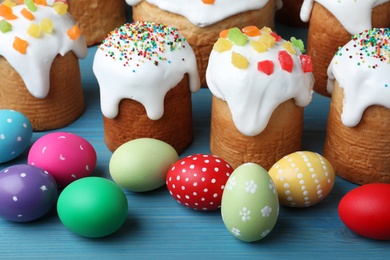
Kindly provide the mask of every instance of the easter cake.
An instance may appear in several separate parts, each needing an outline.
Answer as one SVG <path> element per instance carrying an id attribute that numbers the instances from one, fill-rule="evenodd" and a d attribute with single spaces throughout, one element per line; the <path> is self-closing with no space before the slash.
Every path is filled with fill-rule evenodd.
<path id="1" fill-rule="evenodd" d="M 12 109 L 20 112 L 27 116 L 35 131 L 54 129 L 68 125 L 79 117 L 84 112 L 84 102 L 79 65 L 79 59 L 87 56 L 87 47 L 78 27 L 72 18 L 67 12 L 66 4 L 59 2 L 47 7 L 45 0 L 35 3 L 31 1 L 25 1 L 26 4 L 11 6 L 7 1 L 0 4 L 0 14 L 1 18 L 0 25 L 0 40 L 1 44 L 0 51 L 0 103 L 0 109 Z"/>
<path id="2" fill-rule="evenodd" d="M 194 50 L 197 58 L 198 70 L 200 75 L 202 87 L 206 84 L 205 74 L 209 57 L 213 44 L 218 38 L 218 33 L 224 29 L 236 26 L 241 27 L 251 24 L 261 27 L 266 26 L 273 28 L 275 9 L 281 0 L 223 0 L 225 1 L 213 0 L 125 0 L 128 4 L 133 6 L 133 20 L 152 21 L 159 23 L 163 23 L 176 28 L 180 31 Z"/>
<path id="3" fill-rule="evenodd" d="M 302 54 L 298 46 L 302 47 L 302 41 L 292 38 L 290 42 L 283 39 L 269 28 L 264 28 L 260 30 L 254 26 L 249 26 L 242 29 L 232 28 L 221 32 L 221 36 L 215 44 L 211 53 L 206 74 L 209 88 L 213 95 L 212 100 L 210 147 L 212 153 L 224 159 L 234 168 L 245 162 L 252 162 L 260 164 L 267 170 L 278 160 L 287 154 L 300 150 L 303 124 L 303 107 L 311 103 L 313 81 L 310 57 Z"/>
<path id="4" fill-rule="evenodd" d="M 143 137 L 154 138 L 166 142 L 174 147 L 179 154 L 191 143 L 193 138 L 191 92 L 197 91 L 200 87 L 200 82 L 196 64 L 196 59 L 192 49 L 177 29 L 161 24 L 137 21 L 132 23 L 127 23 L 111 32 L 99 47 L 96 53 L 93 64 L 93 70 L 96 76 L 100 87 L 101 101 L 101 108 L 104 120 L 104 129 L 105 141 L 109 149 L 113 151 L 127 141 Z"/>
<path id="5" fill-rule="evenodd" d="M 308 48 L 307 52 L 312 58 L 314 70 L 313 73 L 316 81 L 313 89 L 320 94 L 326 96 L 330 95 L 327 91 L 327 68 L 334 54 L 338 50 L 338 46 L 342 46 L 348 42 L 352 36 L 368 29 L 386 27 L 390 27 L 390 0 L 375 0 L 353 1 L 342 0 L 338 1 L 330 0 L 304 0 L 301 10 L 301 19 L 306 22 L 309 22 L 308 39 Z"/>
<path id="6" fill-rule="evenodd" d="M 390 162 L 388 158 L 390 151 L 390 138 L 388 129 L 390 128 L 390 83 L 390 29 L 377 28 L 370 30 L 366 30 L 356 35 L 334 55 L 328 69 L 328 90 L 332 95 L 327 128 L 327 134 L 323 154 L 330 161 L 338 175 L 345 179 L 358 184 L 363 184 L 375 182 L 385 182 L 390 183 Z"/>

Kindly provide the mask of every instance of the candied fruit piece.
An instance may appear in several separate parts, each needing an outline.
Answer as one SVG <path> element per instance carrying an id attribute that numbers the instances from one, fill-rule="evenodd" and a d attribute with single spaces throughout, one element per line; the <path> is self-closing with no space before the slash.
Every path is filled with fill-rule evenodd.
<path id="1" fill-rule="evenodd" d="M 37 8 L 33 0 L 24 0 L 24 3 L 27 7 L 29 11 L 34 12 L 38 9 Z"/>
<path id="2" fill-rule="evenodd" d="M 35 19 L 34 15 L 29 11 L 25 8 L 23 8 L 21 12 L 21 13 L 26 19 L 31 20 L 31 21 Z"/>
<path id="3" fill-rule="evenodd" d="M 286 71 L 291 73 L 293 69 L 294 65 L 293 59 L 292 58 L 290 54 L 289 55 L 287 51 L 281 50 L 283 51 L 279 51 L 278 55 L 278 59 L 282 69 Z"/>
<path id="4" fill-rule="evenodd" d="M 310 56 L 308 55 L 303 54 L 299 56 L 301 57 L 300 58 L 302 69 L 305 73 L 310 72 L 314 71 L 313 70 L 312 61 Z"/>
<path id="5" fill-rule="evenodd" d="M 250 37 L 260 36 L 261 33 L 258 27 L 256 26 L 246 26 L 248 27 L 244 27 L 242 30 L 243 33 Z"/>
<path id="6" fill-rule="evenodd" d="M 267 48 L 272 48 L 274 46 L 276 39 L 269 34 L 261 34 L 259 38 L 259 41 L 263 43 Z"/>
<path id="7" fill-rule="evenodd" d="M 228 39 L 229 39 L 235 44 L 239 46 L 244 46 L 248 41 L 248 37 L 242 33 L 240 29 L 236 28 L 230 28 L 228 32 Z"/>
<path id="8" fill-rule="evenodd" d="M 300 39 L 296 39 L 295 37 L 291 37 L 290 40 L 293 45 L 299 49 L 301 53 L 303 53 L 307 50 L 305 50 L 304 42 Z"/>
<path id="9" fill-rule="evenodd" d="M 292 43 L 288 41 L 287 41 L 283 43 L 282 46 L 284 48 L 291 54 L 294 55 L 296 55 L 296 51 Z"/>
<path id="10" fill-rule="evenodd" d="M 17 16 L 13 14 L 12 8 L 6 5 L 2 4 L 0 4 L 0 16 L 1 16 L 6 19 L 8 20 L 12 20 L 17 19 Z"/>
<path id="11" fill-rule="evenodd" d="M 35 4 L 40 5 L 47 6 L 47 4 L 46 0 L 34 0 Z"/>
<path id="12" fill-rule="evenodd" d="M 213 49 L 218 52 L 223 52 L 231 49 L 233 45 L 232 42 L 224 38 L 219 38 L 215 44 L 214 45 Z"/>
<path id="13" fill-rule="evenodd" d="M 263 42 L 259 41 L 250 41 L 250 43 L 253 49 L 260 53 L 265 52 L 267 49 L 267 47 Z"/>
<path id="14" fill-rule="evenodd" d="M 201 1 L 205 4 L 214 4 L 215 0 L 203 0 Z"/>
<path id="15" fill-rule="evenodd" d="M 276 32 L 271 32 L 270 35 L 275 38 L 275 41 L 278 42 L 281 40 L 281 36 L 275 33 Z"/>
<path id="16" fill-rule="evenodd" d="M 28 29 L 27 32 L 29 35 L 35 38 L 39 38 L 41 30 L 39 26 L 39 25 L 32 23 Z"/>
<path id="17" fill-rule="evenodd" d="M 9 7 L 13 7 L 17 4 L 9 0 L 6 0 L 2 2 L 2 4 L 7 6 Z"/>
<path id="18" fill-rule="evenodd" d="M 66 3 L 62 2 L 54 2 L 52 6 L 55 11 L 60 15 L 63 15 L 67 13 L 68 9 L 68 5 Z"/>
<path id="19" fill-rule="evenodd" d="M 76 25 L 72 26 L 67 32 L 67 33 L 70 39 L 75 40 L 76 40 L 81 36 L 81 32 L 79 27 Z"/>
<path id="20" fill-rule="evenodd" d="M 269 35 L 272 31 L 272 29 L 266 26 L 264 26 L 261 30 L 261 32 L 265 33 L 269 33 Z"/>
<path id="21" fill-rule="evenodd" d="M 12 25 L 4 19 L 0 21 L 0 30 L 2 33 L 6 33 L 10 31 L 12 31 Z"/>
<path id="22" fill-rule="evenodd" d="M 234 52 L 232 52 L 232 64 L 236 67 L 240 69 L 245 69 L 247 68 L 249 63 L 247 59 L 242 55 L 238 53 Z"/>
<path id="23" fill-rule="evenodd" d="M 274 62 L 270 60 L 263 60 L 258 62 L 258 66 L 257 67 L 259 71 L 264 73 L 269 76 L 269 75 L 273 74 L 274 70 Z"/>
<path id="24" fill-rule="evenodd" d="M 46 18 L 42 19 L 40 23 L 40 27 L 41 29 L 44 33 L 51 34 L 53 30 L 53 24 L 51 20 L 49 19 L 51 18 Z"/>
<path id="25" fill-rule="evenodd" d="M 229 29 L 226 29 L 224 30 L 219 33 L 219 37 L 223 38 L 227 38 L 228 37 L 228 33 Z"/>
<path id="26" fill-rule="evenodd" d="M 28 43 L 28 42 L 16 36 L 15 35 L 15 39 L 13 43 L 13 47 L 14 49 L 22 54 L 25 54 L 27 49 Z"/>

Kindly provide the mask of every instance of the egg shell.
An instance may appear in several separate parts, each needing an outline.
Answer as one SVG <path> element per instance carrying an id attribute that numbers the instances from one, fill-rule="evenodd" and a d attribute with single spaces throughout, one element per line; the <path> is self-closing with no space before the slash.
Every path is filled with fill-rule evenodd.
<path id="1" fill-rule="evenodd" d="M 19 164 L 11 166 L 0 171 L 0 216 L 8 220 L 16 222 L 27 222 L 35 220 L 47 214 L 57 201 L 58 191 L 55 179 L 42 169 L 28 164 Z"/>
<path id="2" fill-rule="evenodd" d="M 254 163 L 246 163 L 236 168 L 231 175 L 228 180 L 223 193 L 221 207 L 221 212 L 224 224 L 231 234 L 238 239 L 247 242 L 252 242 L 260 240 L 269 234 L 276 224 L 279 213 L 279 204 L 278 197 L 274 183 L 266 170 L 259 165 Z"/>
<path id="3" fill-rule="evenodd" d="M 165 142 L 156 139 L 148 138 L 139 138 L 123 144 L 113 153 L 109 163 L 109 171 L 112 178 L 118 185 L 127 190 L 135 192 L 144 192 L 156 189 L 164 185 L 167 173 L 170 167 L 179 159 L 176 150 L 170 145 Z"/>
<path id="4" fill-rule="evenodd" d="M 28 164 L 34 165 L 43 169 L 50 173 L 56 180 L 59 187 L 64 187 L 76 180 L 85 177 L 90 176 L 94 170 L 96 166 L 97 157 L 96 152 L 92 145 L 85 139 L 78 135 L 65 132 L 54 132 L 45 135 L 38 139 L 32 146 L 28 155 Z"/>
<path id="5" fill-rule="evenodd" d="M 269 171 L 269 173 L 273 180 L 276 186 L 280 203 L 283 205 L 293 207 L 307 207 L 315 205 L 324 199 L 331 191 L 334 185 L 335 179 L 335 173 L 333 167 L 325 157 L 317 153 L 306 151 L 298 151 L 285 156 L 274 164 Z"/>
<path id="6" fill-rule="evenodd" d="M 233 170 L 233 168 L 225 161 L 221 158 L 217 156 L 205 154 L 195 154 L 183 158 L 175 163 L 170 169 L 166 177 L 166 184 L 169 191 L 173 198 L 177 200 L 181 204 L 189 208 L 206 211 L 213 210 L 220 208 L 223 190 L 228 179 Z"/>
<path id="7" fill-rule="evenodd" d="M 118 230 L 123 224 L 127 218 L 128 206 L 126 195 L 120 187 L 113 182 L 107 179 L 99 177 L 87 177 L 75 181 L 68 185 L 61 193 L 58 199 L 57 206 L 58 215 L 62 223 L 71 231 L 81 236 L 93 238 L 103 237 L 111 234 Z"/>
<path id="8" fill-rule="evenodd" d="M 369 184 L 366 184 L 349 191 L 341 200 L 338 207 L 338 211 L 340 218 L 347 227 L 358 234 L 365 237 L 378 240 L 390 240 L 390 184 L 384 183 L 373 183 Z"/>
<path id="9" fill-rule="evenodd" d="M 19 112 L 12 110 L 8 110 L 4 109 L 0 111 L 0 163 L 4 163 L 14 159 L 23 153 L 27 149 L 30 144 L 33 131 L 32 126 L 30 122 L 26 116 Z"/>

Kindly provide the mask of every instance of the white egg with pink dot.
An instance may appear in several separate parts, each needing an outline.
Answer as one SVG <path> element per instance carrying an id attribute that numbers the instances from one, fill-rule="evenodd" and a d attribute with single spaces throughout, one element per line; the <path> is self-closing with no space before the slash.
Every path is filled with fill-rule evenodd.
<path id="1" fill-rule="evenodd" d="M 76 180 L 85 177 L 90 176 L 94 170 L 96 166 L 97 157 L 96 152 L 92 145 L 85 139 L 78 135 L 65 132 L 54 132 L 43 136 L 34 143 L 31 148 L 28 155 L 28 164 L 34 165 L 45 170 L 54 177 L 59 187 L 64 187 Z"/>

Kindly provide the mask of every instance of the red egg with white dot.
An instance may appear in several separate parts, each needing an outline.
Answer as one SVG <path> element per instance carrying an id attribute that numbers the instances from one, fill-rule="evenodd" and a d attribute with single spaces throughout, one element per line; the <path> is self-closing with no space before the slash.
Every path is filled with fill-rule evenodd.
<path id="1" fill-rule="evenodd" d="M 219 157 L 213 155 L 201 154 L 195 154 L 181 159 L 174 164 L 167 173 L 166 180 L 166 184 L 169 191 L 173 198 L 177 200 L 181 204 L 187 207 L 195 210 L 210 211 L 220 208 L 223 190 L 227 181 L 233 170 L 233 169 L 226 161 Z"/>
<path id="2" fill-rule="evenodd" d="M 64 187 L 76 180 L 91 175 L 96 166 L 97 157 L 96 152 L 92 145 L 85 139 L 78 135 L 65 132 L 54 132 L 43 136 L 34 143 L 31 148 L 28 155 L 28 164 L 37 166 L 46 171 L 54 177 L 59 187 Z"/>

